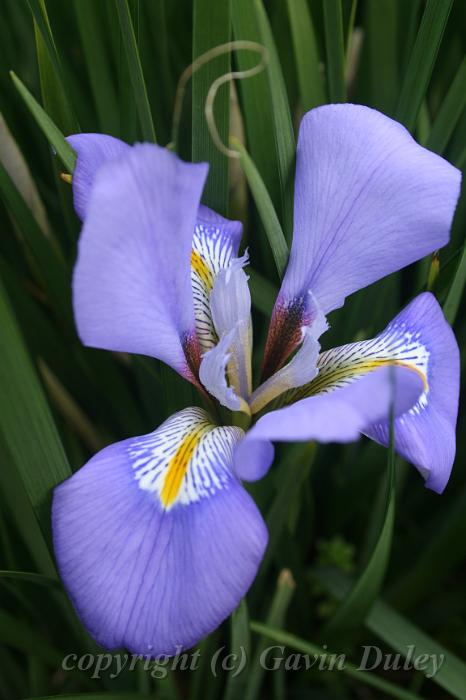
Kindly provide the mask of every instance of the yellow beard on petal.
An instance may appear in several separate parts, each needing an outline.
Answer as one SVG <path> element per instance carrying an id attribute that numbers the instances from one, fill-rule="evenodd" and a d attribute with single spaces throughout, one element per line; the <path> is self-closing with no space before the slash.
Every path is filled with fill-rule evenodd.
<path id="1" fill-rule="evenodd" d="M 162 504 L 166 508 L 170 507 L 176 499 L 189 466 L 190 461 L 201 438 L 209 429 L 208 423 L 199 427 L 186 436 L 169 462 L 163 487 L 160 496 Z"/>
<path id="2" fill-rule="evenodd" d="M 214 278 L 212 271 L 209 267 L 205 261 L 197 251 L 192 250 L 191 255 L 191 263 L 192 269 L 196 272 L 203 284 L 207 293 L 212 290 Z"/>

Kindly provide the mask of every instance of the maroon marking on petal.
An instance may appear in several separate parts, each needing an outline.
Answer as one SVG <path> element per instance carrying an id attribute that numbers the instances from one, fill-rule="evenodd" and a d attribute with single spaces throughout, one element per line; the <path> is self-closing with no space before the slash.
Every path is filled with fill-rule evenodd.
<path id="1" fill-rule="evenodd" d="M 186 359 L 186 369 L 184 374 L 185 378 L 198 388 L 201 392 L 206 393 L 204 388 L 201 383 L 199 377 L 199 371 L 201 360 L 201 350 L 198 338 L 196 332 L 192 332 L 192 333 L 184 335 L 182 342 L 184 352 Z"/>
<path id="2" fill-rule="evenodd" d="M 264 359 L 262 367 L 262 381 L 266 380 L 282 367 L 291 354 L 301 342 L 302 338 L 301 327 L 311 322 L 307 308 L 305 297 L 301 296 L 289 302 L 277 301 L 273 312 L 268 334 L 264 355 Z"/>

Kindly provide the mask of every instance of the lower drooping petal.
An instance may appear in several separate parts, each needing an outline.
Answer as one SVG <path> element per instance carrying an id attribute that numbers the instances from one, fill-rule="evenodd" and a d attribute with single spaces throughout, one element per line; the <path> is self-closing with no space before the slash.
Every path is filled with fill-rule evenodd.
<path id="1" fill-rule="evenodd" d="M 376 368 L 391 365 L 404 366 L 414 371 L 422 378 L 424 390 L 418 401 L 410 410 L 395 420 L 395 447 L 400 454 L 417 467 L 426 480 L 426 485 L 436 491 L 442 491 L 448 481 L 455 455 L 455 431 L 458 406 L 459 382 L 459 350 L 452 331 L 445 319 L 438 303 L 431 293 L 423 293 L 417 297 L 375 338 L 334 348 L 321 354 L 318 361 L 319 373 L 315 379 L 307 385 L 292 392 L 287 396 L 287 402 L 298 401 L 304 397 L 332 391 L 356 381 Z M 389 442 L 389 426 L 387 422 L 377 422 L 365 428 L 364 433 L 386 446 Z"/>
<path id="2" fill-rule="evenodd" d="M 456 452 L 456 438 L 455 434 L 459 399 L 460 361 L 458 345 L 452 330 L 446 321 L 441 309 L 434 296 L 425 292 L 413 300 L 389 325 L 379 338 L 388 338 L 404 337 L 408 347 L 417 344 L 425 347 L 426 361 L 427 387 L 415 405 L 410 410 L 395 420 L 395 446 L 398 453 L 418 468 L 425 480 L 427 487 L 441 494 L 449 480 Z M 389 425 L 381 421 L 363 432 L 384 446 L 389 443 Z"/>
<path id="3" fill-rule="evenodd" d="M 357 381 L 327 393 L 323 393 L 305 398 L 291 405 L 264 415 L 247 434 L 244 440 L 237 445 L 235 452 L 235 471 L 239 478 L 246 480 L 256 480 L 262 478 L 268 470 L 273 460 L 272 441 L 292 442 L 297 441 L 340 442 L 344 443 L 357 440 L 362 432 L 375 422 L 387 419 L 393 406 L 394 416 L 400 415 L 415 404 L 423 389 L 423 383 L 418 374 L 404 367 L 380 367 Z"/>
<path id="4" fill-rule="evenodd" d="M 267 543 L 265 525 L 253 501 L 231 472 L 233 447 L 244 435 L 239 428 L 215 427 L 203 410 L 191 407 L 174 415 L 150 435 L 126 440 L 104 449 L 79 471 L 55 490 L 53 505 L 53 532 L 55 551 L 60 573 L 78 614 L 93 637 L 105 648 L 125 647 L 134 653 L 151 655 L 174 654 L 193 645 L 221 623 L 239 603 L 254 579 Z"/>
<path id="5" fill-rule="evenodd" d="M 187 164 L 165 149 L 148 144 L 140 144 L 128 149 L 123 157 L 105 164 L 97 172 L 88 203 L 73 280 L 73 297 L 75 317 L 80 337 L 85 344 L 104 349 L 149 355 L 164 361 L 189 379 L 195 380 L 199 358 L 190 274 L 192 239 L 203 186 L 207 171 L 206 164 Z"/>

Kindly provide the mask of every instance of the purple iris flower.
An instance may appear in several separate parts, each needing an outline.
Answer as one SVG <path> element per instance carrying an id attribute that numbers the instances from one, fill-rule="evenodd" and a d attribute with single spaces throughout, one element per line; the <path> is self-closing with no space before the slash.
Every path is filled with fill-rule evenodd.
<path id="1" fill-rule="evenodd" d="M 431 489 L 441 493 L 448 480 L 454 458 L 459 382 L 459 354 L 455 338 L 432 294 L 421 293 L 375 338 L 320 352 L 319 338 L 327 328 L 326 314 L 343 305 L 346 296 L 446 245 L 460 188 L 460 172 L 446 161 L 418 145 L 404 127 L 370 108 L 348 104 L 323 106 L 308 113 L 301 122 L 297 155 L 293 240 L 289 262 L 271 319 L 260 382 L 253 383 L 251 368 L 252 328 L 245 256 L 237 257 L 242 231 L 240 223 L 226 220 L 199 203 L 209 166 L 186 163 L 164 148 L 148 144 L 128 145 L 107 135 L 83 134 L 68 138 L 78 157 L 73 182 L 75 208 L 83 223 L 73 284 L 74 310 L 79 334 L 85 345 L 157 357 L 179 372 L 215 404 L 243 414 L 252 427 L 246 432 L 236 425 L 219 425 L 206 410 L 193 406 L 174 414 L 152 433 L 107 446 L 55 491 L 53 503 L 54 544 L 60 573 L 81 620 L 96 640 L 106 648 L 124 647 L 144 655 L 172 654 L 196 643 L 232 613 L 254 580 L 268 541 L 262 516 L 240 481 L 262 478 L 273 461 L 273 441 L 350 442 L 363 434 L 387 446 L 390 412 L 394 409 L 395 445 L 398 453 L 415 465 Z"/>

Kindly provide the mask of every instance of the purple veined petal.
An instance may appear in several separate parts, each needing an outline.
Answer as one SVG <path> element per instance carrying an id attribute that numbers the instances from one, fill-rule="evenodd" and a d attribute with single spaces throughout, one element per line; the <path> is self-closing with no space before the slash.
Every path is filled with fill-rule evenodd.
<path id="1" fill-rule="evenodd" d="M 215 345 L 217 338 L 210 314 L 209 297 L 215 277 L 218 271 L 228 266 L 232 258 L 237 256 L 242 234 L 242 226 L 240 222 L 226 219 L 204 205 L 199 205 L 193 236 L 191 263 L 191 277 L 193 288 L 196 329 L 202 351 L 206 351 Z M 131 150 L 131 146 L 111 136 L 100 134 L 79 134 L 70 136 L 67 140 L 77 153 L 77 161 L 73 177 L 73 193 L 75 209 L 79 217 L 84 220 L 91 191 L 97 172 L 102 165 L 109 161 L 116 161 Z"/>
<path id="2" fill-rule="evenodd" d="M 127 153 L 131 147 L 124 142 L 109 135 L 92 133 L 83 133 L 69 136 L 66 140 L 76 152 L 77 156 L 76 165 L 72 177 L 73 196 L 74 206 L 77 214 L 82 221 L 85 217 L 92 187 L 96 174 L 101 166 L 109 161 L 116 160 Z"/>
<path id="3" fill-rule="evenodd" d="M 187 164 L 165 149 L 151 144 L 138 144 L 127 151 L 124 157 L 101 166 L 95 178 L 80 239 L 73 283 L 74 312 L 80 337 L 85 344 L 104 349 L 149 355 L 164 361 L 190 380 L 195 381 L 200 358 L 195 329 L 193 297 L 190 276 L 192 240 L 200 198 L 208 168 L 207 164 Z"/>
<path id="4" fill-rule="evenodd" d="M 455 431 L 458 408 L 459 382 L 459 351 L 453 332 L 445 319 L 438 303 L 431 293 L 423 293 L 417 297 L 389 323 L 385 330 L 373 339 L 349 344 L 323 352 L 318 359 L 319 374 L 313 381 L 287 395 L 287 402 L 298 401 L 304 397 L 330 391 L 349 384 L 378 367 L 389 365 L 403 366 L 414 371 L 422 378 L 424 389 L 416 404 L 406 413 L 395 420 L 395 445 L 397 452 L 417 467 L 426 480 L 426 485 L 436 491 L 442 491 L 448 481 L 455 455 Z M 373 421 L 374 425 L 368 426 L 363 432 L 382 444 L 389 445 L 389 423 Z"/>
<path id="5" fill-rule="evenodd" d="M 306 114 L 301 123 L 297 152 L 293 241 L 288 266 L 278 298 L 270 329 L 271 336 L 280 337 L 280 328 L 287 328 L 289 334 L 301 326 L 307 314 L 308 290 L 312 291 L 325 314 L 341 306 L 348 295 L 444 246 L 448 242 L 451 224 L 460 190 L 461 172 L 439 156 L 418 145 L 403 126 L 375 110 L 360 105 L 341 104 L 318 107 Z"/>
<path id="6" fill-rule="evenodd" d="M 316 377 L 318 370 L 317 362 L 320 349 L 320 344 L 317 339 L 329 328 L 325 317 L 321 312 L 311 326 L 302 326 L 302 343 L 295 355 L 289 362 L 259 386 L 253 393 L 251 397 L 251 410 L 253 414 L 260 411 L 269 403 L 282 394 L 290 390 L 307 384 Z"/>
<path id="7" fill-rule="evenodd" d="M 215 628 L 233 611 L 247 591 L 255 576 L 267 543 L 266 526 L 252 499 L 231 472 L 232 450 L 243 434 L 239 428 L 215 427 L 202 409 L 190 408 L 174 415 L 151 434 L 118 443 L 104 449 L 72 477 L 55 489 L 53 504 L 53 539 L 59 571 L 79 617 L 95 640 L 108 650 L 123 647 L 134 653 L 155 656 L 162 654 L 172 655 L 196 643 Z"/>
<path id="8" fill-rule="evenodd" d="M 403 366 L 381 367 L 362 377 L 357 381 L 327 393 L 323 393 L 305 398 L 289 406 L 271 412 L 261 417 L 236 448 L 234 462 L 235 473 L 241 479 L 254 481 L 263 477 L 269 469 L 273 459 L 272 441 L 283 441 L 287 442 L 315 440 L 322 443 L 335 442 L 346 443 L 358 440 L 362 432 L 375 422 L 379 422 L 388 418 L 392 404 L 395 416 L 401 414 L 414 405 L 423 391 L 423 382 L 418 373 Z"/>
<path id="9" fill-rule="evenodd" d="M 200 343 L 201 351 L 205 352 L 214 347 L 218 340 L 218 335 L 215 329 L 212 317 L 210 299 L 217 276 L 221 271 L 229 267 L 238 254 L 238 250 L 242 234 L 242 226 L 240 222 L 227 220 L 208 208 L 201 205 L 199 209 L 193 240 L 193 245 L 191 261 L 191 277 L 193 292 L 197 335 Z"/>

